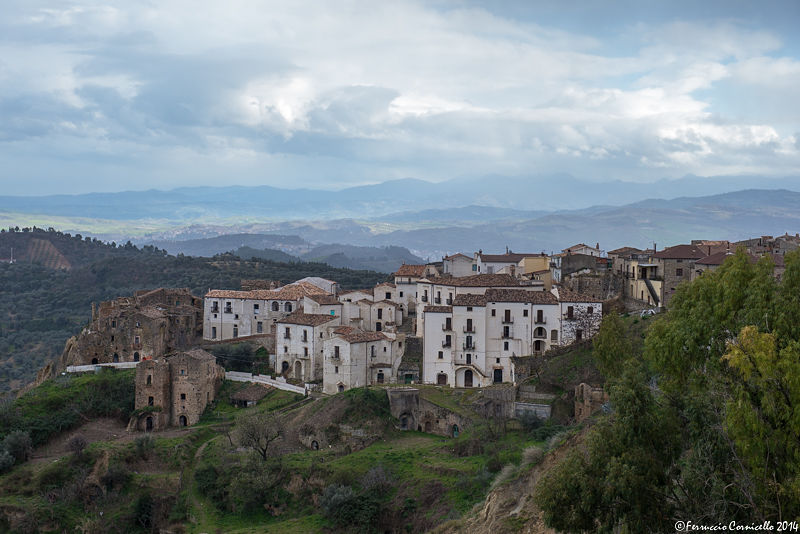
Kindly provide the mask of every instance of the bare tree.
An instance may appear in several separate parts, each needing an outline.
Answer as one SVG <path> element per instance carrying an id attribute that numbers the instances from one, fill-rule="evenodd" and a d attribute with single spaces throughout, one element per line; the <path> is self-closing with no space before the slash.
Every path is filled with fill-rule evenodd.
<path id="1" fill-rule="evenodd" d="M 236 432 L 239 442 L 242 446 L 250 448 L 259 454 L 265 462 L 268 458 L 268 452 L 273 442 L 282 438 L 285 432 L 284 424 L 275 415 L 267 413 L 259 413 L 240 418 L 236 423 Z"/>

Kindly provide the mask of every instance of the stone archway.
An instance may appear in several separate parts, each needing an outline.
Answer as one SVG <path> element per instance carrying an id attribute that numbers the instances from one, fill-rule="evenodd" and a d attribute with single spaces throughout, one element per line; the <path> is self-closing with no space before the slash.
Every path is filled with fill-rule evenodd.
<path id="1" fill-rule="evenodd" d="M 473 373 L 471 369 L 467 369 L 464 373 L 464 387 L 470 388 L 473 387 Z"/>
<path id="2" fill-rule="evenodd" d="M 139 362 L 140 360 L 140 356 L 139 352 L 135 352 L 134 354 L 133 361 L 135 362 Z"/>
<path id="3" fill-rule="evenodd" d="M 119 363 L 120 359 L 118 353 L 114 353 L 113 357 L 112 359 L 113 363 Z"/>
<path id="4" fill-rule="evenodd" d="M 401 414 L 399 419 L 400 419 L 401 430 L 413 430 L 415 427 L 415 423 L 414 416 L 411 412 L 406 412 Z"/>
<path id="5" fill-rule="evenodd" d="M 179 426 L 185 427 L 188 426 L 188 420 L 186 416 L 185 415 L 181 415 L 179 418 Z"/>
<path id="6" fill-rule="evenodd" d="M 93 365 L 97 365 L 99 363 L 97 358 L 93 358 L 91 361 L 92 366 Z"/>

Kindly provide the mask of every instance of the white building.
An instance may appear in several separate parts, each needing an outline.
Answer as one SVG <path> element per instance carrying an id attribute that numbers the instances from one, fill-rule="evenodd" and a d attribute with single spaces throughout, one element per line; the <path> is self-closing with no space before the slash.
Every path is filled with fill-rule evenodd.
<path id="1" fill-rule="evenodd" d="M 325 339 L 329 337 L 333 329 L 340 325 L 341 318 L 337 316 L 321 314 L 307 314 L 300 312 L 295 312 L 277 321 L 276 344 L 276 371 L 283 374 L 305 382 L 310 382 L 323 379 L 323 352 Z"/>
<path id="2" fill-rule="evenodd" d="M 584 317 L 586 323 L 599 322 L 602 316 L 602 304 L 588 302 L 582 297 L 571 292 L 562 291 L 563 303 L 553 292 L 531 291 L 520 289 L 488 288 L 484 294 L 466 294 L 456 295 L 451 306 L 425 306 L 422 382 L 459 387 L 476 387 L 502 382 L 516 382 L 512 357 L 542 354 L 552 347 L 572 342 L 579 335 L 586 337 L 597 329 L 589 329 L 578 335 L 576 327 Z"/>
<path id="3" fill-rule="evenodd" d="M 544 287 L 543 283 L 536 281 L 522 281 L 513 276 L 506 274 L 482 274 L 463 277 L 434 277 L 420 279 L 417 284 L 417 310 L 423 310 L 427 306 L 451 306 L 455 296 L 463 294 L 483 294 L 489 288 L 521 288 L 531 291 L 543 291 Z M 425 321 L 426 313 L 417 313 L 416 322 L 416 330 L 420 336 L 425 330 Z"/>
<path id="4" fill-rule="evenodd" d="M 407 315 L 416 311 L 417 301 L 417 282 L 422 278 L 426 276 L 434 276 L 438 274 L 433 266 L 429 265 L 421 265 L 403 264 L 394 275 L 394 281 L 397 292 L 397 303 L 402 305 L 405 314 Z"/>
<path id="5" fill-rule="evenodd" d="M 402 355 L 402 341 L 392 338 L 381 332 L 368 332 L 345 326 L 333 329 L 330 337 L 324 341 L 324 369 L 323 392 L 333 394 L 352 388 L 384 383 L 392 383 L 397 381 L 397 371 Z"/>
<path id="6" fill-rule="evenodd" d="M 443 257 L 443 273 L 446 277 L 448 275 L 456 277 L 469 276 L 477 273 L 477 269 L 473 267 L 475 264 L 473 258 L 461 253 L 455 254 Z"/>
<path id="7" fill-rule="evenodd" d="M 568 254 L 581 254 L 598 257 L 606 257 L 606 253 L 599 248 L 599 243 L 596 244 L 596 247 L 591 247 L 582 243 L 577 244 L 562 250 L 563 253 Z"/>
<path id="8" fill-rule="evenodd" d="M 253 290 L 247 291 L 209 290 L 204 299 L 203 336 L 204 340 L 225 340 L 248 336 L 274 333 L 274 326 L 276 321 L 301 308 L 305 297 L 327 295 L 325 291 L 307 282 L 296 282 L 273 290 Z"/>
<path id="9" fill-rule="evenodd" d="M 474 274 L 494 274 L 499 273 L 502 269 L 506 269 L 506 272 L 517 268 L 518 264 L 526 258 L 541 256 L 545 254 L 533 253 L 514 253 L 509 251 L 504 254 L 484 254 L 481 250 L 474 254 Z"/>

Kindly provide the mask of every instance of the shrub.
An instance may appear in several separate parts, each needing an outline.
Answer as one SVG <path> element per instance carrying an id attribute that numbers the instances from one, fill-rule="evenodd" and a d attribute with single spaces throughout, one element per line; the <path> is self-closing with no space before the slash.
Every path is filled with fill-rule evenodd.
<path id="1" fill-rule="evenodd" d="M 27 460 L 31 454 L 33 445 L 29 432 L 18 430 L 12 432 L 7 435 L 3 442 L 3 447 L 10 455 L 14 457 L 16 461 L 21 463 Z"/>
<path id="2" fill-rule="evenodd" d="M 3 446 L 0 450 L 0 472 L 4 472 L 11 468 L 15 463 L 15 459 Z"/>
<path id="3" fill-rule="evenodd" d="M 145 458 L 155 447 L 155 439 L 148 434 L 141 436 L 137 437 L 134 441 L 134 448 L 137 455 L 141 458 Z"/>
<path id="4" fill-rule="evenodd" d="M 544 450 L 540 447 L 536 446 L 532 446 L 526 448 L 523 452 L 522 459 L 523 465 L 535 465 L 541 462 L 544 457 Z"/>
<path id="5" fill-rule="evenodd" d="M 137 524 L 143 528 L 147 529 L 152 528 L 153 524 L 154 501 L 150 493 L 143 493 L 138 498 L 134 507 L 134 519 Z"/>
<path id="6" fill-rule="evenodd" d="M 353 527 L 358 526 L 367 527 L 374 524 L 380 512 L 380 501 L 374 492 L 355 493 L 350 486 L 332 484 L 326 488 L 320 501 L 320 505 L 326 517 L 339 527 Z"/>
<path id="7" fill-rule="evenodd" d="M 81 435 L 76 435 L 70 439 L 68 443 L 68 448 L 76 457 L 80 457 L 83 453 L 88 444 L 88 443 L 85 437 Z"/>
<path id="8" fill-rule="evenodd" d="M 382 466 L 378 465 L 370 469 L 363 477 L 361 483 L 362 488 L 366 491 L 372 491 L 383 492 L 393 487 L 393 482 L 389 474 Z"/>
<path id="9" fill-rule="evenodd" d="M 100 481 L 106 488 L 107 490 L 120 489 L 124 487 L 130 479 L 131 475 L 129 470 L 123 465 L 116 463 L 111 465 L 110 465 L 106 473 L 100 477 Z"/>

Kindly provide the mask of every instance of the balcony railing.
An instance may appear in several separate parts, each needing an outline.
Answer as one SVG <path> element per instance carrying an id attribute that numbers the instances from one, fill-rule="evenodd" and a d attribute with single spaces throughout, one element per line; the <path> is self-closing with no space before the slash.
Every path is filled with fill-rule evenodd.
<path id="1" fill-rule="evenodd" d="M 452 305 L 453 301 L 453 299 L 449 298 L 446 301 L 446 305 Z"/>
<path id="2" fill-rule="evenodd" d="M 502 324 L 513 324 L 514 322 L 513 318 L 503 318 L 501 321 Z"/>
<path id="3" fill-rule="evenodd" d="M 442 347 L 444 348 L 448 348 L 452 346 L 452 342 L 445 340 L 443 340 L 442 343 Z"/>
<path id="4" fill-rule="evenodd" d="M 228 307 L 226 307 L 224 311 L 224 313 L 233 313 L 232 310 L 232 308 Z"/>
<path id="5" fill-rule="evenodd" d="M 286 332 L 283 336 L 283 339 L 291 339 L 291 335 L 287 333 Z"/>
<path id="6" fill-rule="evenodd" d="M 426 302 L 428 301 L 428 297 L 426 295 L 422 295 L 424 296 L 421 296 L 421 302 Z"/>
<path id="7" fill-rule="evenodd" d="M 534 322 L 536 324 L 546 324 L 547 322 L 547 318 L 545 317 L 537 317 Z"/>
<path id="8" fill-rule="evenodd" d="M 475 333 L 475 327 L 473 326 L 464 326 L 463 328 L 463 332 L 466 333 Z"/>
<path id="9" fill-rule="evenodd" d="M 469 343 L 464 342 L 462 345 L 462 349 L 465 350 L 477 350 L 476 343 L 474 342 L 467 344 Z"/>
<path id="10" fill-rule="evenodd" d="M 441 304 L 441 298 L 439 297 L 437 297 L 434 299 L 434 303 L 437 304 Z"/>
<path id="11" fill-rule="evenodd" d="M 452 331 L 452 325 L 444 324 L 442 326 L 442 331 Z"/>

